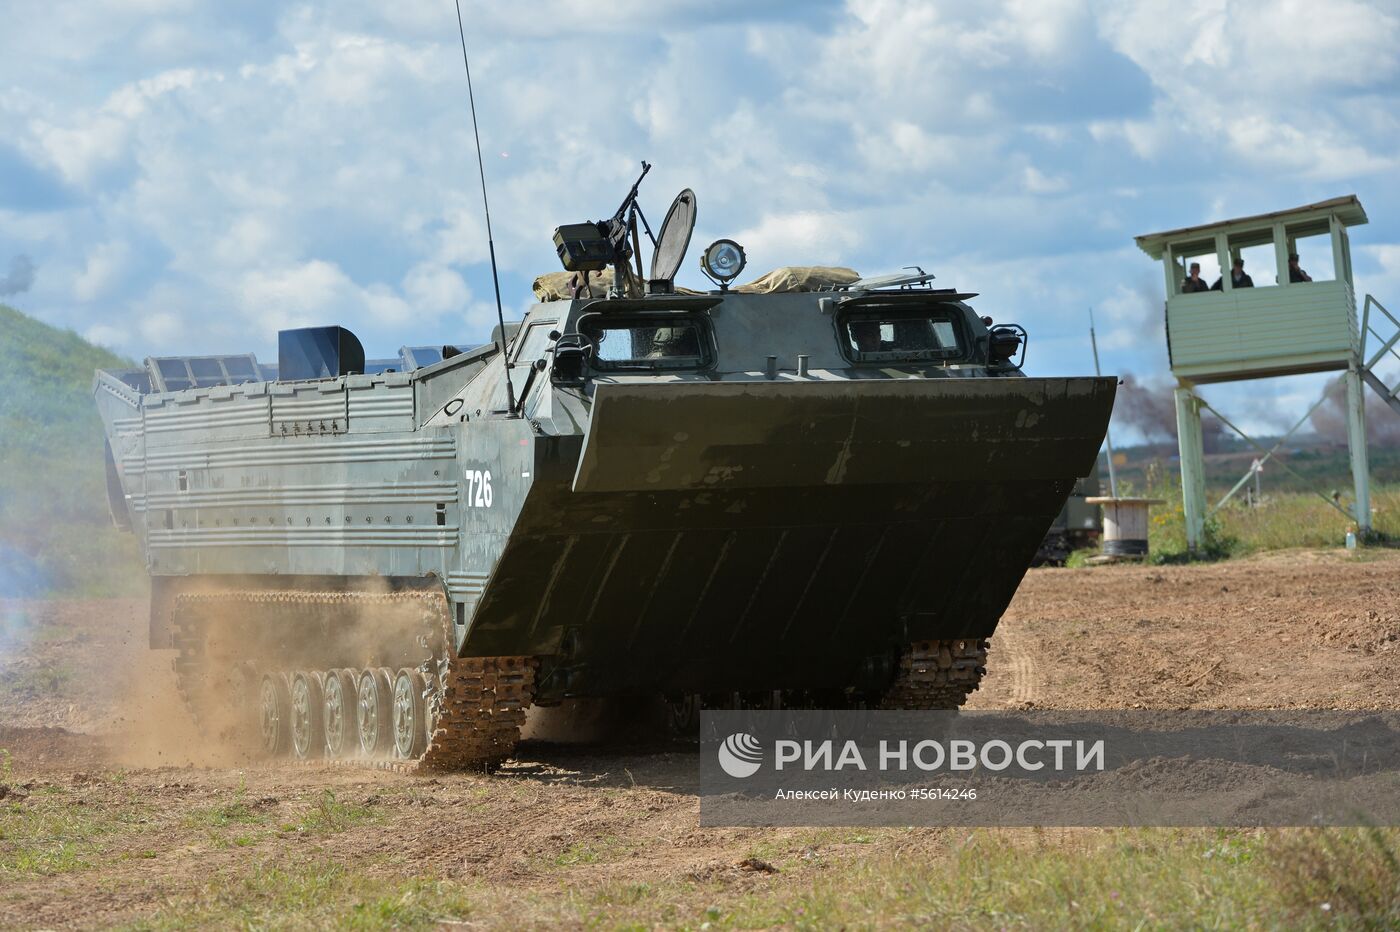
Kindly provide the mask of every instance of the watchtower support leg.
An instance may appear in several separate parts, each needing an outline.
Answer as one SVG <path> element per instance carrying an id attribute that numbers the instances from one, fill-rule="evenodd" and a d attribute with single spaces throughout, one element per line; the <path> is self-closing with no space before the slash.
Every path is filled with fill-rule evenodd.
<path id="1" fill-rule="evenodd" d="M 1371 528 L 1371 513 L 1369 497 L 1369 469 L 1366 436 L 1365 403 L 1364 388 L 1358 365 L 1355 361 L 1346 373 L 1348 442 L 1355 495 L 1354 515 L 1360 532 L 1368 532 Z"/>
<path id="2" fill-rule="evenodd" d="M 1199 401 L 1188 386 L 1179 386 L 1174 393 L 1176 407 L 1185 526 L 1188 548 L 1193 552 L 1198 549 L 1202 541 L 1206 508 L 1204 481 L 1203 439 Z"/>

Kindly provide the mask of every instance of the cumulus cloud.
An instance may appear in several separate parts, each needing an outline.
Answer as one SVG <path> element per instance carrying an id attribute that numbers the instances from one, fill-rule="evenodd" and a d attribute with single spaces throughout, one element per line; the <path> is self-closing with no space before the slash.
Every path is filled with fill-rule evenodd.
<path id="1" fill-rule="evenodd" d="M 84 302 L 92 301 L 103 296 L 119 283 L 129 263 L 130 251 L 126 243 L 118 241 L 99 244 L 88 254 L 82 272 L 74 279 L 73 290 L 75 299 Z"/>
<path id="2" fill-rule="evenodd" d="M 1129 351 L 1144 341 L 1165 342 L 1165 318 L 1162 298 L 1154 292 L 1149 281 L 1138 280 L 1135 289 L 1122 283 L 1115 284 L 1112 289 L 1095 308 L 1099 330 L 1098 342 L 1101 350 L 1112 352 Z"/>
<path id="3" fill-rule="evenodd" d="M 447 267 L 421 263 L 409 271 L 403 283 L 406 297 L 414 312 L 439 317 L 446 313 L 464 308 L 471 300 L 471 291 L 458 273 Z"/>
<path id="4" fill-rule="evenodd" d="M 466 12 L 506 313 L 519 316 L 535 275 L 559 267 L 549 238 L 554 225 L 610 215 L 645 157 L 656 165 L 642 192 L 654 222 L 681 186 L 698 192 L 696 247 L 724 235 L 745 243 L 753 276 L 782 263 L 842 263 L 871 275 L 922 262 L 944 284 L 981 292 L 979 307 L 1032 328 L 1032 371 L 1086 371 L 1085 308 L 1096 307 L 1111 362 L 1149 375 L 1165 370 L 1159 268 L 1131 247 L 1130 235 L 1359 191 L 1373 223 L 1357 233 L 1359 291 L 1400 285 L 1387 251 L 1364 252 L 1367 243 L 1400 243 L 1400 194 L 1385 182 L 1400 153 L 1400 28 L 1393 5 L 1336 0 L 1279 4 L 1100 0 L 850 0 L 844 3 L 636 2 L 608 5 L 552 0 L 543 5 L 490 5 Z M 86 332 L 128 354 L 273 348 L 277 327 L 336 322 L 355 328 L 373 354 L 408 343 L 485 341 L 496 319 L 455 18 L 450 8 L 367 2 L 222 5 L 205 0 L 60 0 L 11 12 L 0 48 L 0 253 L 24 253 L 45 266 L 25 305 L 45 319 Z M 682 283 L 703 286 L 693 254 L 682 267 Z M 27 194 L 38 180 L 52 193 L 40 204 Z"/>
<path id="5" fill-rule="evenodd" d="M 1400 60 L 1395 51 L 1400 34 L 1400 16 L 1391 5 L 1340 0 L 1226 4 L 1210 0 L 1146 0 L 1132 4 L 1105 4 L 1099 30 L 1105 40 L 1141 68 L 1158 94 L 1150 119 L 1134 118 L 1098 124 L 1098 135 L 1121 134 L 1139 155 L 1162 158 L 1169 147 L 1193 141 L 1210 148 L 1224 148 L 1234 160 L 1330 181 L 1394 169 L 1393 147 L 1377 146 L 1366 121 L 1354 119 L 1345 104 L 1349 98 L 1379 94 L 1393 98 Z"/>
<path id="6" fill-rule="evenodd" d="M 764 215 L 755 226 L 739 232 L 738 240 L 755 253 L 765 255 L 773 264 L 841 264 L 841 256 L 850 254 L 860 242 L 860 234 L 848 218 L 834 212 L 812 211 L 799 211 L 791 213 Z"/>
<path id="7" fill-rule="evenodd" d="M 1050 194 L 1062 192 L 1069 188 L 1069 181 L 1064 177 L 1049 177 L 1034 166 L 1025 166 L 1022 175 L 1022 182 L 1026 190 L 1032 194 Z"/>

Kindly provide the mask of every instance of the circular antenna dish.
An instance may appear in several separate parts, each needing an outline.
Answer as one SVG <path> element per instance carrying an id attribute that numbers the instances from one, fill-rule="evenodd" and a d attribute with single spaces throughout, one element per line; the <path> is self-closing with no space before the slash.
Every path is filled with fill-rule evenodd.
<path id="1" fill-rule="evenodd" d="M 662 224 L 652 262 L 650 279 L 654 281 L 668 281 L 673 280 L 687 251 L 696 219 L 696 199 L 693 191 L 688 188 L 681 191 L 674 200 Z"/>

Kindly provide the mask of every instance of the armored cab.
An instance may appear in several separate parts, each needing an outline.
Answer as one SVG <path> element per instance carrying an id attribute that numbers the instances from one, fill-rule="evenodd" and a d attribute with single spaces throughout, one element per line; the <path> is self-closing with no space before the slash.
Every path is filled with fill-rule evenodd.
<path id="1" fill-rule="evenodd" d="M 562 228 L 556 239 L 566 266 L 583 264 L 565 284 L 540 282 L 541 302 L 483 346 L 424 355 L 405 347 L 400 366 L 367 364 L 354 336 L 336 327 L 284 334 L 276 371 L 249 355 L 149 360 L 143 370 L 97 372 L 94 391 L 108 435 L 109 486 L 115 518 L 139 537 L 153 580 L 150 647 L 170 650 L 191 712 L 211 731 L 252 729 L 268 754 L 391 757 L 428 766 L 490 766 L 510 756 L 526 706 L 579 697 L 666 697 L 680 725 L 702 705 L 957 707 L 983 675 L 988 638 L 1076 480 L 1091 470 L 1116 390 L 1113 378 L 1025 378 L 1017 363 L 1025 332 L 978 316 L 968 293 L 938 287 L 923 273 L 864 280 L 841 270 L 788 270 L 751 289 L 728 287 L 743 265 L 742 247 L 717 244 L 704 257 L 717 289 L 687 294 L 672 284 L 695 215 L 693 193 L 664 227 L 652 276 L 642 278 L 635 221 L 619 247 L 616 221 Z"/>

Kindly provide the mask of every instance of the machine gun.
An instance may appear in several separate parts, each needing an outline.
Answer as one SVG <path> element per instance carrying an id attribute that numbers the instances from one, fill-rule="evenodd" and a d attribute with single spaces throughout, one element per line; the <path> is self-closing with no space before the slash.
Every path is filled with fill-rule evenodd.
<path id="1" fill-rule="evenodd" d="M 621 294 L 624 289 L 624 269 L 635 258 L 637 281 L 643 279 L 638 221 L 655 247 L 656 240 L 638 204 L 639 187 L 652 166 L 644 160 L 640 175 L 613 216 L 606 220 L 564 225 L 555 229 L 553 237 L 560 260 L 566 270 L 582 273 L 585 284 L 589 274 L 612 265 L 614 270 L 613 292 Z"/>

